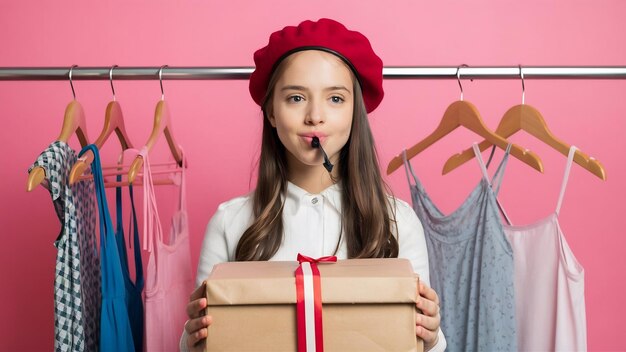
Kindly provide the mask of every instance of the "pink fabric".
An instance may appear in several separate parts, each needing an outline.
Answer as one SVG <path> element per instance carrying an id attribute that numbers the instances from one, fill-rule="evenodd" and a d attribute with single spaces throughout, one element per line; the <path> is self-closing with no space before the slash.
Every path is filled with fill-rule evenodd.
<path id="1" fill-rule="evenodd" d="M 191 270 L 190 254 L 186 200 L 185 167 L 182 168 L 182 175 L 180 185 L 179 209 L 173 216 L 169 240 L 165 242 L 158 212 L 148 157 L 145 148 L 140 153 L 144 159 L 144 248 L 150 252 L 146 275 L 145 288 L 145 351 L 175 351 L 179 349 L 180 329 L 187 319 L 185 308 L 193 288 L 193 282 Z"/>
<path id="2" fill-rule="evenodd" d="M 558 222 L 558 214 L 562 201 L 575 147 L 571 148 L 556 211 L 542 220 L 528 226 L 504 226 L 505 233 L 514 251 L 516 310 L 518 345 L 519 351 L 587 351 L 586 317 L 584 293 L 584 270 L 575 257 L 568 245 Z"/>

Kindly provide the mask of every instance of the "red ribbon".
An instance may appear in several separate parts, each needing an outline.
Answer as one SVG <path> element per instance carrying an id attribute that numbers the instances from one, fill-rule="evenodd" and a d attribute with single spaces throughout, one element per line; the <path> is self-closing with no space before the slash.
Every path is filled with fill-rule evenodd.
<path id="1" fill-rule="evenodd" d="M 323 352 L 322 306 L 320 274 L 316 263 L 332 263 L 337 261 L 336 256 L 327 256 L 315 259 L 299 254 L 297 258 L 300 264 L 295 272 L 296 280 L 297 301 L 296 305 L 297 311 L 298 352 Z M 312 327 L 307 325 L 307 321 L 312 322 L 306 314 L 307 310 L 307 303 L 311 304 L 305 300 L 305 287 L 310 287 L 310 281 L 305 284 L 305 280 L 310 278 L 312 273 L 312 278 L 314 322 L 314 345 L 312 340 L 313 336 L 308 335 L 306 330 L 310 331 Z M 306 274 L 305 271 L 308 273 L 308 269 L 303 270 L 303 263 L 308 263 L 304 266 L 310 265 L 310 273 Z M 312 351 L 314 347 L 315 351 Z"/>

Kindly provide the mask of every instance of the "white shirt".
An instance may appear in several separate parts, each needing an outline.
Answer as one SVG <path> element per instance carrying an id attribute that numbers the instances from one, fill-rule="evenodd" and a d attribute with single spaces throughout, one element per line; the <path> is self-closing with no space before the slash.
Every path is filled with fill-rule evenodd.
<path id="1" fill-rule="evenodd" d="M 341 187 L 338 183 L 317 194 L 311 194 L 288 181 L 284 202 L 283 216 L 284 232 L 282 244 L 271 260 L 283 260 L 294 261 L 299 253 L 315 258 L 333 254 L 340 238 L 341 228 Z M 215 264 L 235 260 L 235 250 L 242 235 L 254 220 L 252 205 L 253 201 L 252 193 L 231 200 L 221 204 L 208 225 L 202 246 L 198 266 L 196 283 L 197 287 L 207 278 Z M 398 235 L 399 253 L 399 257 L 409 259 L 415 272 L 419 275 L 421 280 L 429 284 L 429 267 L 426 243 L 422 226 L 413 209 L 404 201 L 395 198 Z M 338 259 L 347 259 L 347 247 L 343 240 L 336 255 Z"/>
<path id="2" fill-rule="evenodd" d="M 284 232 L 283 241 L 278 251 L 270 260 L 282 260 L 295 261 L 299 253 L 315 258 L 335 254 L 338 259 L 347 259 L 347 249 L 345 241 L 342 241 L 336 254 L 335 250 L 341 234 L 341 187 L 338 183 L 317 194 L 311 194 L 289 181 L 284 199 L 283 218 Z M 200 254 L 197 273 L 196 285 L 199 286 L 209 275 L 214 265 L 223 262 L 234 261 L 236 247 L 243 233 L 252 223 L 254 219 L 252 203 L 253 198 L 251 193 L 220 204 L 216 212 L 207 227 Z M 413 209 L 404 201 L 397 199 L 391 199 L 395 201 L 395 211 L 398 233 L 394 232 L 399 244 L 399 257 L 409 259 L 420 280 L 430 285 L 428 257 L 426 243 L 423 228 Z M 438 343 L 430 351 L 443 351 L 446 346 L 445 339 L 440 330 Z"/>

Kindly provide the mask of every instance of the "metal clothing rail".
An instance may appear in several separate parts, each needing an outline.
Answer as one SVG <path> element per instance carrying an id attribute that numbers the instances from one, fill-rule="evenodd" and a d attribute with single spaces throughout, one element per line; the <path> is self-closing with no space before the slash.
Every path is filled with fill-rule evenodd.
<path id="1" fill-rule="evenodd" d="M 383 68 L 383 75 L 385 79 L 456 79 L 458 73 L 461 79 L 520 79 L 520 66 L 463 67 L 445 66 L 431 66 L 405 67 L 395 66 Z M 522 66 L 524 79 L 626 79 L 626 66 Z M 253 67 L 164 67 L 161 72 L 163 80 L 247 80 L 254 69 Z M 0 81 L 31 81 L 68 80 L 70 67 L 0 67 Z M 161 67 L 115 67 L 113 73 L 114 80 L 158 80 Z M 72 71 L 72 80 L 109 80 L 110 67 L 83 67 L 75 66 Z"/>

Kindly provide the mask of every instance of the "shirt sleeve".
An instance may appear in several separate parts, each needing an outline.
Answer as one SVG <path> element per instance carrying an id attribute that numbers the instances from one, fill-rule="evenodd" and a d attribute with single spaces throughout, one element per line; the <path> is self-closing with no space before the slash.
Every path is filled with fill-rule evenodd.
<path id="1" fill-rule="evenodd" d="M 226 235 L 225 222 L 227 207 L 225 204 L 221 204 L 216 211 L 214 215 L 209 222 L 206 229 L 200 253 L 197 270 L 196 287 L 199 287 L 203 281 L 207 279 L 215 264 L 229 261 L 228 245 Z"/>
<path id="2" fill-rule="evenodd" d="M 447 346 L 447 342 L 443 333 L 442 329 L 440 327 L 438 334 L 438 339 L 437 343 L 433 346 L 426 352 L 444 352 Z"/>
<path id="3" fill-rule="evenodd" d="M 397 235 L 399 247 L 399 258 L 405 258 L 410 260 L 413 267 L 414 272 L 419 275 L 420 281 L 424 282 L 430 286 L 429 273 L 429 263 L 425 237 L 423 227 L 419 219 L 412 208 L 405 202 L 399 199 L 395 199 L 396 205 L 396 222 L 398 231 Z"/>
<path id="4" fill-rule="evenodd" d="M 184 329 L 183 328 L 183 332 L 181 338 L 179 342 L 179 351 L 182 352 L 189 352 L 189 350 L 187 346 L 186 341 L 188 335 Z"/>

